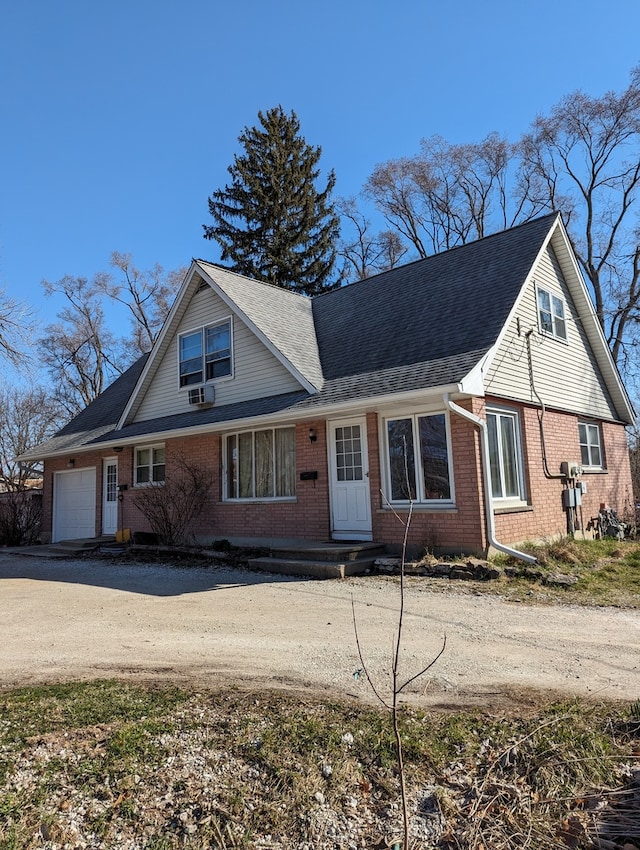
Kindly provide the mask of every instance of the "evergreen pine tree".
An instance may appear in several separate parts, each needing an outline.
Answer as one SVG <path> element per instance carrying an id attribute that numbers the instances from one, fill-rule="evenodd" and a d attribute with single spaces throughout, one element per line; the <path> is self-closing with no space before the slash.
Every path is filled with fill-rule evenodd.
<path id="1" fill-rule="evenodd" d="M 261 127 L 244 128 L 238 139 L 245 151 L 228 168 L 232 183 L 214 192 L 207 202 L 215 224 L 203 225 L 205 238 L 217 241 L 221 247 L 221 261 L 231 261 L 231 270 L 255 279 L 307 294 L 312 295 L 330 287 L 329 279 L 335 260 L 340 221 L 329 198 L 335 184 L 335 174 L 330 171 L 325 190 L 319 191 L 315 184 L 320 172 L 317 166 L 321 153 L 321 147 L 311 147 L 299 133 L 301 125 L 294 111 L 287 115 L 280 106 L 258 114 Z"/>

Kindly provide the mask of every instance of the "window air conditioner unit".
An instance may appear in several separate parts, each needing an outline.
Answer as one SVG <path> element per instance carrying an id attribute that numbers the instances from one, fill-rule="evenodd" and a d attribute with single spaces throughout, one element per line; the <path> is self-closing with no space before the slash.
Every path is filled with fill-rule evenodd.
<path id="1" fill-rule="evenodd" d="M 213 406 L 215 399 L 215 389 L 213 385 L 208 385 L 188 390 L 188 401 L 189 405 L 193 405 L 204 408 Z"/>

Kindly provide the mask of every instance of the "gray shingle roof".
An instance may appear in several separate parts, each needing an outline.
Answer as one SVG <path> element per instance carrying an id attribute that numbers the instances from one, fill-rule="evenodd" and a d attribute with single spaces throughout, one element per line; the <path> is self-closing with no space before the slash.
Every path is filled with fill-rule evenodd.
<path id="1" fill-rule="evenodd" d="M 486 352 L 495 342 L 549 231 L 556 213 L 517 227 L 453 249 L 316 297 L 313 302 L 315 324 L 325 380 L 437 360 L 446 360 L 453 371 L 457 373 L 456 358 L 466 361 L 470 352 Z"/>
<path id="2" fill-rule="evenodd" d="M 557 215 L 552 214 L 508 230 L 310 299 L 238 276 L 200 260 L 197 265 L 239 306 L 242 311 L 314 386 L 320 388 L 318 393 L 297 392 L 183 413 L 128 425 L 116 432 L 115 428 L 147 359 L 141 359 L 51 440 L 24 456 L 33 458 L 151 434 L 285 413 L 311 413 L 325 406 L 460 382 L 477 364 L 497 340 Z"/>
<path id="3" fill-rule="evenodd" d="M 315 335 L 311 299 L 300 294 L 275 286 L 252 280 L 201 260 L 196 263 L 234 302 L 253 324 L 267 337 L 292 365 L 302 375 L 317 389 L 321 388 L 323 377 Z"/>
<path id="4" fill-rule="evenodd" d="M 113 432 L 120 416 L 134 388 L 149 355 L 145 354 L 141 357 L 80 413 L 45 443 L 25 453 L 21 457 L 25 459 L 37 459 L 49 454 L 58 453 L 88 445 L 100 438 Z"/>

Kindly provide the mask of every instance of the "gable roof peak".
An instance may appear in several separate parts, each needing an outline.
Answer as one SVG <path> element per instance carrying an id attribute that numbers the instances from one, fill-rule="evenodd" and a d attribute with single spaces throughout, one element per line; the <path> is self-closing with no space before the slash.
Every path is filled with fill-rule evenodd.
<path id="1" fill-rule="evenodd" d="M 234 271 L 224 266 L 204 259 L 194 258 L 193 262 L 199 265 L 208 267 L 217 271 L 222 272 L 226 275 L 230 275 L 253 286 L 257 285 L 304 300 L 309 301 L 309 296 L 291 289 L 244 275 Z"/>

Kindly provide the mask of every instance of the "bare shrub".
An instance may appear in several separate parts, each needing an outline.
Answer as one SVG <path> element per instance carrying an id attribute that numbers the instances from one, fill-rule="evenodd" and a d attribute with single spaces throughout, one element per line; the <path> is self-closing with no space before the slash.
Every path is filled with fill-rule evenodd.
<path id="1" fill-rule="evenodd" d="M 212 477 L 209 473 L 190 463 L 182 456 L 176 459 L 173 465 L 173 474 L 164 482 L 151 484 L 135 491 L 132 502 L 147 520 L 152 530 L 163 544 L 171 546 L 188 542 L 188 534 L 195 521 L 203 511 L 212 486 Z"/>
<path id="2" fill-rule="evenodd" d="M 42 497 L 40 492 L 25 490 L 19 491 L 7 492 L 0 494 L 0 545 L 9 546 L 32 545 L 38 542 L 41 528 L 42 510 Z"/>

